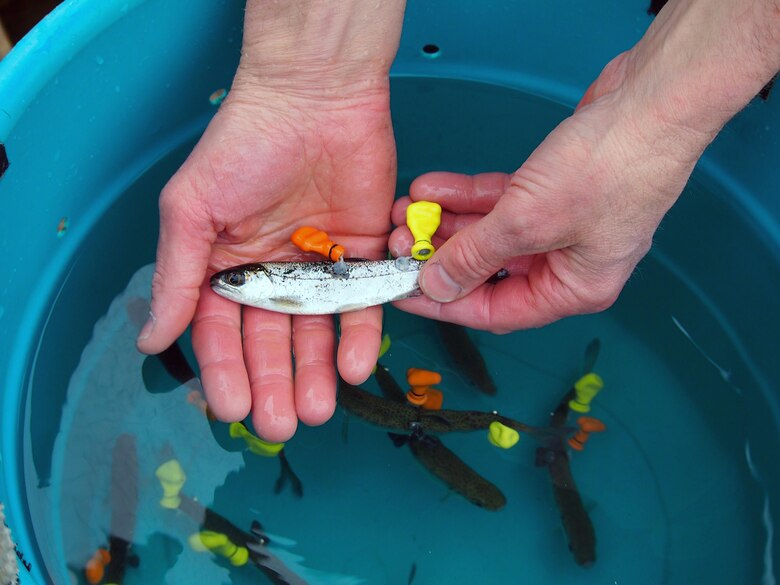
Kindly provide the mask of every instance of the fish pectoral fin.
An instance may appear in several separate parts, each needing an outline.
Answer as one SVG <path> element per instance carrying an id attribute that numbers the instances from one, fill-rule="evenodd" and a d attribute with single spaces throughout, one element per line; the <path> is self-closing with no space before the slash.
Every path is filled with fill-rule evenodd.
<path id="1" fill-rule="evenodd" d="M 291 309 L 289 310 L 300 308 L 303 304 L 301 300 L 297 298 L 293 297 L 273 297 L 269 299 L 269 300 L 281 308 Z"/>
<path id="2" fill-rule="evenodd" d="M 288 483 L 290 484 L 294 495 L 299 498 L 303 498 L 303 488 L 302 483 L 293 470 L 283 450 L 279 452 L 280 470 L 280 474 L 275 484 L 274 493 L 278 494 L 283 490 Z"/>
<path id="3" fill-rule="evenodd" d="M 249 547 L 249 544 L 256 544 L 259 547 L 263 547 L 268 544 L 269 540 L 268 536 L 265 533 L 262 526 L 259 521 L 253 520 L 250 528 L 250 532 L 252 536 L 256 539 L 255 543 L 250 542 L 247 546 Z"/>
<path id="4" fill-rule="evenodd" d="M 255 563 L 271 557 L 266 551 L 264 545 L 254 542 L 249 541 L 246 544 L 247 549 L 252 553 L 252 558 Z"/>
<path id="5" fill-rule="evenodd" d="M 399 448 L 407 444 L 410 438 L 408 435 L 405 435 L 396 433 L 388 432 L 387 434 L 393 443 L 395 447 Z"/>

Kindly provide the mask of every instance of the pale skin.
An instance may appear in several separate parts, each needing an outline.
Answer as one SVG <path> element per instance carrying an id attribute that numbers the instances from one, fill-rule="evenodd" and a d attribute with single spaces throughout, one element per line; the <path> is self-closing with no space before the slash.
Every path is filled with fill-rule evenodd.
<path id="1" fill-rule="evenodd" d="M 606 309 L 614 301 L 639 260 L 647 253 L 659 222 L 678 197 L 702 151 L 722 127 L 780 68 L 780 3 L 776 0 L 671 0 L 636 47 L 612 60 L 587 92 L 575 114 L 558 126 L 515 173 L 467 176 L 436 172 L 416 179 L 408 197 L 394 203 L 395 149 L 390 124 L 387 73 L 397 48 L 404 2 L 366 3 L 350 1 L 301 0 L 281 3 L 248 1 L 243 59 L 229 96 L 194 151 L 161 194 L 161 229 L 152 305 L 154 318 L 138 339 L 141 351 L 160 352 L 193 322 L 193 342 L 210 408 L 221 420 L 241 420 L 251 412 L 254 428 L 268 441 L 285 441 L 294 433 L 298 422 L 323 424 L 335 409 L 336 370 L 333 361 L 336 333 L 332 317 L 295 317 L 240 307 L 215 295 L 205 283 L 212 272 L 241 262 L 291 258 L 295 253 L 288 236 L 299 225 L 314 225 L 326 231 L 354 256 L 380 258 L 387 244 L 391 206 L 393 224 L 402 225 L 409 200 L 437 200 L 445 210 L 435 243 L 439 249 L 420 277 L 425 297 L 397 303 L 410 312 L 500 332 L 544 325 L 564 316 Z M 380 341 L 381 309 L 376 308 L 340 316 L 337 371 L 351 384 L 366 380 L 376 360 Z M 395 254 L 407 254 L 412 239 L 404 226 L 393 231 L 388 245 Z M 504 266 L 512 276 L 496 285 L 484 285 L 485 279 Z"/>

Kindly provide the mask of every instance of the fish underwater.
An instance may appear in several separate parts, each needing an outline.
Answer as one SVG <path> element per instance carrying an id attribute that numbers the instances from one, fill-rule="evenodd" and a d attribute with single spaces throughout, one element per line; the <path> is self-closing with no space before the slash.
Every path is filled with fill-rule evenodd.
<path id="1" fill-rule="evenodd" d="M 250 452 L 266 457 L 277 457 L 280 464 L 280 474 L 274 486 L 274 494 L 280 494 L 288 483 L 291 487 L 292 491 L 295 496 L 299 498 L 303 498 L 303 484 L 293 470 L 287 459 L 283 443 L 269 443 L 252 434 L 242 422 L 230 423 L 229 429 L 229 433 L 232 438 L 241 438 L 245 441 Z"/>
<path id="2" fill-rule="evenodd" d="M 532 426 L 501 415 L 495 412 L 465 411 L 442 409 L 433 411 L 422 409 L 407 403 L 401 403 L 382 397 L 340 380 L 337 401 L 345 409 L 372 424 L 393 431 L 409 432 L 419 428 L 426 432 L 446 433 L 451 432 L 463 432 L 489 429 L 491 423 L 497 421 L 508 427 L 535 438 L 541 445 L 550 447 L 563 445 L 566 438 L 577 429 L 565 425 L 558 428 Z"/>
<path id="3" fill-rule="evenodd" d="M 213 274 L 210 283 L 212 288 L 217 294 L 241 304 L 289 314 L 306 315 L 318 315 L 343 313 L 406 298 L 420 294 L 417 278 L 424 262 L 405 257 L 395 259 L 381 260 L 347 259 L 345 271 L 336 271 L 332 262 L 266 262 L 241 265 Z"/>
<path id="4" fill-rule="evenodd" d="M 168 348 L 159 354 L 147 356 L 142 366 L 142 372 L 145 388 L 151 393 L 164 393 L 172 391 L 182 385 L 189 387 L 202 399 L 203 391 L 199 378 L 191 366 L 178 341 L 176 341 Z M 274 493 L 279 494 L 286 486 L 290 486 L 294 495 L 299 498 L 303 496 L 303 484 L 294 471 L 287 457 L 284 447 L 274 452 L 279 462 L 280 468 L 278 477 L 275 484 Z M 235 450 L 228 447 L 232 432 L 224 433 L 223 428 L 228 426 L 214 421 L 209 417 L 211 431 L 218 443 L 228 450 Z M 249 435 L 249 441 L 243 436 L 251 452 L 253 442 L 265 443 L 255 436 L 255 441 L 251 440 L 252 436 L 243 423 L 237 423 L 243 426 L 245 431 L 244 435 Z M 206 415 L 211 413 L 205 407 Z M 187 401 L 191 401 L 190 395 Z M 227 433 L 227 437 L 221 437 Z"/>
<path id="5" fill-rule="evenodd" d="M 454 491 L 464 497 L 472 503 L 487 510 L 496 511 L 504 507 L 506 503 L 506 498 L 499 488 L 476 472 L 435 436 L 417 430 L 408 435 L 388 433 L 396 446 L 408 444 L 414 456 L 422 465 Z"/>
<path id="6" fill-rule="evenodd" d="M 541 453 L 537 453 L 537 465 L 543 465 L 547 467 L 551 482 L 554 498 L 560 514 L 562 524 L 568 540 L 568 545 L 576 563 L 586 568 L 590 567 L 595 563 L 596 557 L 595 550 L 596 542 L 595 529 L 586 509 L 573 477 L 568 453 L 562 449 L 539 449 Z M 561 418 L 564 422 L 569 409 L 568 402 L 575 396 L 572 391 L 565 395 L 553 414 L 553 418 Z"/>
<path id="7" fill-rule="evenodd" d="M 138 460 L 135 439 L 132 435 L 122 434 L 117 438 L 112 455 L 110 499 L 111 511 L 110 530 L 107 549 L 102 549 L 86 564 L 85 575 L 87 582 L 96 585 L 100 583 L 121 584 L 124 580 L 126 570 L 128 566 L 134 567 L 138 566 L 138 559 L 132 552 L 138 504 Z"/>
<path id="8" fill-rule="evenodd" d="M 458 372 L 472 385 L 484 394 L 491 395 L 497 395 L 497 388 L 489 372 L 483 357 L 469 336 L 465 327 L 442 321 L 437 321 L 436 324 L 442 344 L 451 358 Z"/>
<path id="9" fill-rule="evenodd" d="M 591 567 L 596 561 L 596 540 L 595 529 L 582 500 L 571 471 L 568 452 L 562 446 L 555 448 L 540 447 L 536 453 L 536 466 L 546 466 L 550 477 L 555 502 L 560 514 L 562 524 L 568 540 L 568 545 L 576 563 L 585 568 Z M 558 428 L 566 424 L 570 410 L 569 403 L 577 395 L 572 388 L 563 397 L 551 415 L 551 426 Z M 600 341 L 596 338 L 588 346 L 585 353 L 585 373 L 591 372 L 594 366 L 600 349 Z"/>
<path id="10" fill-rule="evenodd" d="M 376 380 L 383 395 L 389 400 L 402 404 L 406 404 L 406 395 L 395 379 L 390 373 L 388 369 L 378 363 L 373 373 Z"/>
<path id="11" fill-rule="evenodd" d="M 500 510 L 506 503 L 506 499 L 500 489 L 476 472 L 447 447 L 436 437 L 426 434 L 419 425 L 408 435 L 388 433 L 396 446 L 408 444 L 413 455 L 422 465 L 454 491 L 476 505 L 489 510 Z M 402 404 L 406 402 L 405 394 L 387 369 L 378 364 L 374 374 L 382 392 L 388 399 Z"/>
<path id="12" fill-rule="evenodd" d="M 229 559 L 234 566 L 240 566 L 249 559 L 258 569 L 265 574 L 274 585 L 306 585 L 307 581 L 294 572 L 278 557 L 268 549 L 269 539 L 263 531 L 259 522 L 253 520 L 249 534 L 239 528 L 228 519 L 202 504 L 198 500 L 179 491 L 170 494 L 165 488 L 166 483 L 177 485 L 180 489 L 186 479 L 184 473 L 176 459 L 169 459 L 158 468 L 156 474 L 167 494 L 162 500 L 168 502 L 164 507 L 180 510 L 195 521 L 201 528 L 200 538 L 219 538 L 217 546 L 209 546 L 204 543 L 204 550 L 211 550 Z M 246 556 L 241 560 L 242 548 Z"/>

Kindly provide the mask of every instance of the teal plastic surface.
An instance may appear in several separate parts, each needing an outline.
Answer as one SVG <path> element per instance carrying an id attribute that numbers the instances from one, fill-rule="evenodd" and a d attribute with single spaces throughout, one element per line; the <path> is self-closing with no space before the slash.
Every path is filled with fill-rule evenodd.
<path id="1" fill-rule="evenodd" d="M 215 111 L 207 98 L 217 89 L 228 88 L 240 53 L 243 4 L 241 0 L 69 0 L 47 17 L 0 64 L 0 139 L 5 145 L 11 166 L 0 181 L 0 216 L 4 219 L 0 241 L 0 385 L 0 500 L 28 570 L 20 564 L 22 584 L 47 583 L 46 560 L 39 555 L 22 486 L 27 482 L 47 482 L 46 452 L 59 428 L 53 405 L 63 403 L 68 382 L 55 374 L 71 371 L 106 305 L 84 299 L 77 321 L 54 311 L 68 278 L 91 279 L 94 299 L 111 299 L 134 270 L 118 251 L 113 262 L 96 266 L 83 248 L 85 241 L 138 241 L 132 253 L 153 259 L 157 227 L 155 209 L 147 204 L 105 217 L 118 198 L 142 197 L 141 187 L 127 189 L 147 170 L 168 155 L 182 160 Z M 644 0 L 606 0 L 578 4 L 560 0 L 479 3 L 431 0 L 409 3 L 401 46 L 392 71 L 395 81 L 443 80 L 435 90 L 420 83 L 421 100 L 410 90 L 393 102 L 399 154 L 399 192 L 418 173 L 439 168 L 465 171 L 512 170 L 576 102 L 605 63 L 638 40 L 651 21 Z M 701 185 L 680 201 L 657 234 L 656 254 L 703 298 L 730 333 L 760 390 L 751 400 L 761 401 L 763 419 L 752 421 L 757 438 L 751 458 L 765 473 L 763 480 L 774 499 L 780 494 L 780 471 L 776 467 L 780 377 L 780 295 L 780 192 L 777 175 L 780 158 L 780 96 L 778 87 L 767 102 L 755 100 L 727 126 L 700 162 Z M 496 118 L 505 122 L 492 129 L 502 149 L 468 148 L 470 137 L 485 130 L 469 122 L 468 113 L 482 96 L 474 82 L 495 93 Z M 505 90 L 515 90 L 559 104 L 560 111 L 540 110 L 533 123 L 514 113 L 535 106 Z M 35 474 L 22 466 L 22 435 L 34 432 L 40 451 L 29 454 L 36 463 Z M 64 333 L 57 349 L 39 343 L 44 330 Z M 448 129 L 449 134 L 420 133 L 420 118 L 430 126 Z M 26 428 L 25 411 L 47 413 L 37 417 L 35 429 Z M 433 57 L 422 47 L 433 44 L 440 50 Z M 41 372 L 54 374 L 49 380 L 32 379 Z M 778 506 L 768 512 L 776 526 Z M 776 543 L 769 556 L 780 561 Z M 465 145 L 453 153 L 450 143 Z"/>

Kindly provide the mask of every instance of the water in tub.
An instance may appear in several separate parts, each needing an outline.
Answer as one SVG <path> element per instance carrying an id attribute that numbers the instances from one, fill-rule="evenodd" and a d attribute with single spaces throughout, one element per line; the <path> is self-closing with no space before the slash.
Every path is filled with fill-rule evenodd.
<path id="1" fill-rule="evenodd" d="M 274 493 L 281 469 L 277 457 L 254 454 L 245 438 L 231 437 L 226 424 L 207 418 L 198 382 L 185 373 L 194 363 L 186 335 L 179 343 L 184 351 L 169 364 L 136 353 L 133 340 L 147 312 L 151 265 L 139 270 L 97 324 L 70 383 L 62 428 L 54 448 L 52 482 L 61 534 L 54 535 L 60 571 L 52 578 L 66 583 L 69 570 L 81 580 L 89 560 L 115 536 L 130 542 L 124 583 L 258 583 L 268 578 L 252 561 L 234 567 L 226 556 L 191 544 L 191 537 L 204 528 L 182 508 L 163 507 L 164 487 L 154 473 L 162 463 L 175 458 L 186 476 L 180 493 L 252 537 L 252 522 L 260 522 L 268 540 L 264 547 L 292 574 L 308 583 L 483 583 L 489 580 L 536 583 L 681 583 L 700 575 L 698 582 L 753 582 L 761 559 L 761 500 L 750 500 L 756 491 L 739 438 L 715 426 L 700 406 L 703 391 L 715 391 L 738 412 L 740 397 L 670 316 L 662 326 L 670 342 L 686 353 L 702 385 L 691 389 L 656 348 L 647 347 L 610 314 L 572 319 L 544 329 L 501 336 L 468 331 L 498 390 L 494 397 L 478 390 L 439 342 L 436 324 L 387 308 L 384 327 L 393 342 L 380 362 L 405 390 L 407 367 L 419 367 L 441 372 L 445 409 L 491 411 L 538 426 L 549 425 L 550 413 L 590 362 L 605 382 L 589 414 L 604 422 L 607 430 L 590 438 L 584 451 L 567 450 L 571 472 L 595 533 L 595 562 L 587 569 L 576 564 L 545 467 L 535 466 L 536 439 L 525 435 L 507 451 L 491 445 L 485 431 L 444 433 L 438 436 L 463 462 L 502 491 L 507 503 L 497 511 L 478 507 L 426 470 L 407 448 L 394 446 L 386 431 L 341 410 L 322 428 L 301 428 L 283 451 L 304 489 L 299 498 L 289 487 Z M 133 436 L 135 457 L 116 453 L 117 439 Z M 591 339 L 600 339 L 599 356 L 584 357 Z M 377 382 L 371 378 L 362 389 L 381 396 Z M 131 520 L 117 530 L 117 514 Z"/>

